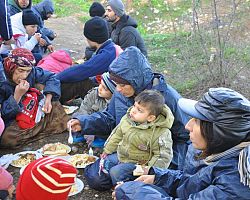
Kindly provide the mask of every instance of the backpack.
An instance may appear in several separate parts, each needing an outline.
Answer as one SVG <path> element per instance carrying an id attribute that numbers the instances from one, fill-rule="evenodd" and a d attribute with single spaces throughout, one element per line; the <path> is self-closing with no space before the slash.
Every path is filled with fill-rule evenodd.
<path id="1" fill-rule="evenodd" d="M 38 110 L 39 105 L 39 101 L 43 98 L 43 94 L 38 90 L 35 88 L 29 88 L 29 89 L 25 95 L 23 96 L 22 101 L 23 108 L 21 112 L 16 115 L 16 119 L 18 126 L 22 129 L 28 129 L 33 128 L 36 124 L 36 117 Z"/>
<path id="2" fill-rule="evenodd" d="M 123 51 L 120 46 L 115 44 L 114 46 L 116 51 L 116 59 L 120 54 L 120 53 L 124 52 Z M 98 84 L 100 84 L 101 83 L 102 75 L 96 75 L 95 78 Z"/>

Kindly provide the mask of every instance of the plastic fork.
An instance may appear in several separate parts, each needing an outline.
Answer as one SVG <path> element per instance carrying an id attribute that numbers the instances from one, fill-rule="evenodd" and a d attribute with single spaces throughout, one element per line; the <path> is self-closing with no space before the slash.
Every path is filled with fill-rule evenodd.
<path id="1" fill-rule="evenodd" d="M 73 144 L 72 129 L 71 124 L 70 123 L 69 132 L 68 143 L 71 144 Z"/>

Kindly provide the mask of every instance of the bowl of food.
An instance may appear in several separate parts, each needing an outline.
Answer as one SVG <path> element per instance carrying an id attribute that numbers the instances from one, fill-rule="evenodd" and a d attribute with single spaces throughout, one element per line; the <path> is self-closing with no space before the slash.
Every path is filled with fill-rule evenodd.
<path id="1" fill-rule="evenodd" d="M 20 152 L 14 155 L 14 159 L 12 160 L 11 165 L 15 167 L 19 167 L 20 168 L 25 166 L 37 159 L 42 157 L 42 156 L 39 152 L 35 151 L 22 151 L 24 152 Z"/>
<path id="2" fill-rule="evenodd" d="M 89 155 L 87 154 L 76 154 L 72 156 L 71 156 L 69 160 L 69 161 L 74 167 L 79 168 L 84 168 L 88 165 L 95 162 L 98 158 L 99 157 Z"/>
<path id="3" fill-rule="evenodd" d="M 41 152 L 44 156 L 57 155 L 66 155 L 71 151 L 71 147 L 65 144 L 63 144 L 59 142 L 57 143 L 51 143 L 47 144 L 42 147 Z"/>

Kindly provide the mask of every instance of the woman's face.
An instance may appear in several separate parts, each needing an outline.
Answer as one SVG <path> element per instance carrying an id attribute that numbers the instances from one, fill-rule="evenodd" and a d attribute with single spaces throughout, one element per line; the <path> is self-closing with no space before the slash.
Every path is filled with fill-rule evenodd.
<path id="1" fill-rule="evenodd" d="M 116 90 L 126 97 L 132 97 L 135 93 L 135 91 L 131 85 L 123 84 L 117 84 L 116 89 Z"/>
<path id="2" fill-rule="evenodd" d="M 27 25 L 25 26 L 26 32 L 29 36 L 30 36 L 34 35 L 37 31 L 37 25 Z"/>
<path id="3" fill-rule="evenodd" d="M 14 83 L 19 84 L 21 80 L 26 80 L 26 79 L 30 73 L 32 69 L 31 67 L 19 67 L 15 69 L 13 74 L 12 79 Z"/>
<path id="4" fill-rule="evenodd" d="M 200 120 L 198 119 L 193 118 L 191 119 L 190 119 L 188 123 L 187 123 L 185 127 L 190 133 L 190 139 L 194 148 L 201 150 L 205 150 L 207 147 L 207 143 L 201 133 Z"/>

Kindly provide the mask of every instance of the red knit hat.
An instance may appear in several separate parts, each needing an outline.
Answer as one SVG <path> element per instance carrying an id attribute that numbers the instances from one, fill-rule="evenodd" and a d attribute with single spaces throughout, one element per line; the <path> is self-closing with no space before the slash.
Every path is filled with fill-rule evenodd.
<path id="1" fill-rule="evenodd" d="M 47 199 L 52 200 L 66 200 L 70 191 L 72 185 L 75 183 L 75 179 L 77 171 L 71 164 L 66 161 L 62 159 L 56 158 L 51 158 L 45 157 L 47 158 L 42 158 L 35 161 L 29 164 L 25 169 L 23 173 L 19 178 L 16 190 L 16 200 L 45 200 Z"/>

